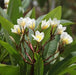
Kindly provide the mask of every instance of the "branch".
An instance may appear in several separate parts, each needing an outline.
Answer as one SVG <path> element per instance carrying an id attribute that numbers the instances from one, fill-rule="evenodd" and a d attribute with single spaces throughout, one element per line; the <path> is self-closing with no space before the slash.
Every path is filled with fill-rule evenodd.
<path id="1" fill-rule="evenodd" d="M 47 61 L 49 59 L 57 53 L 60 51 L 58 50 L 53 54 L 51 55 L 47 58 L 42 61 Z"/>
<path id="2" fill-rule="evenodd" d="M 31 43 L 28 43 L 24 38 L 24 40 L 32 51 L 34 54 L 34 50 L 33 47 Z"/>
<path id="3" fill-rule="evenodd" d="M 44 64 L 44 65 L 48 65 L 49 64 L 53 61 L 59 57 L 57 57 L 55 58 Z"/>
<path id="4" fill-rule="evenodd" d="M 25 53 L 31 62 L 33 62 L 32 59 L 28 53 L 24 50 Z M 24 47 L 24 49 L 25 49 L 25 48 Z"/>
<path id="5" fill-rule="evenodd" d="M 21 52 L 20 54 L 25 62 L 31 65 L 33 64 L 29 62 L 24 58 L 24 57 Z"/>

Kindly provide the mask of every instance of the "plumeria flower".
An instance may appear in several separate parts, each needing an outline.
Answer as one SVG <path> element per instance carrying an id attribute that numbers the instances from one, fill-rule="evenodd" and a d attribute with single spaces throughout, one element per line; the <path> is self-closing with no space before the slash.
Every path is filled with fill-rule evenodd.
<path id="1" fill-rule="evenodd" d="M 26 24 L 26 18 L 22 18 L 22 17 L 18 19 L 17 20 L 18 25 L 22 26 L 23 27 L 27 27 L 25 26 Z"/>
<path id="2" fill-rule="evenodd" d="M 46 29 L 50 26 L 50 22 L 49 19 L 46 23 L 46 20 L 43 20 L 41 26 L 42 29 Z"/>
<path id="3" fill-rule="evenodd" d="M 21 30 L 20 31 L 20 26 L 18 25 L 14 25 L 14 29 L 11 28 L 11 31 L 14 33 L 20 34 Z"/>
<path id="4" fill-rule="evenodd" d="M 31 29 L 34 29 L 35 27 L 35 19 L 30 19 L 27 23 L 27 27 Z"/>
<path id="5" fill-rule="evenodd" d="M 4 0 L 5 7 L 8 8 L 9 0 Z"/>
<path id="6" fill-rule="evenodd" d="M 42 31 L 41 33 L 38 31 L 36 31 L 34 36 L 32 33 L 32 36 L 34 39 L 35 40 L 38 42 L 41 42 L 42 41 L 44 37 L 44 33 Z"/>
<path id="7" fill-rule="evenodd" d="M 52 21 L 50 17 L 49 21 L 50 19 L 50 24 L 52 27 L 56 27 L 60 24 L 60 20 L 57 20 L 57 18 L 54 18 Z"/>
<path id="8" fill-rule="evenodd" d="M 59 26 L 58 24 L 57 30 L 57 34 L 62 34 L 66 29 L 66 27 L 64 27 L 60 24 Z"/>
<path id="9" fill-rule="evenodd" d="M 63 32 L 60 37 L 60 38 L 64 45 L 65 44 L 69 44 L 73 42 L 73 38 L 66 32 Z"/>

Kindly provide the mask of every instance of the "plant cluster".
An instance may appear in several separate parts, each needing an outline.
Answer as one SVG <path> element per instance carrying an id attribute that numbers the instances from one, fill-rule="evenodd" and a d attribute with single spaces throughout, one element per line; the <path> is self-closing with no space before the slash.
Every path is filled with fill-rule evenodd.
<path id="1" fill-rule="evenodd" d="M 61 75 L 65 73 L 68 68 L 68 72 L 70 72 L 69 69 L 70 67 L 72 70 L 73 65 L 72 67 L 69 66 L 76 62 L 76 59 L 75 52 L 71 54 L 70 53 L 75 50 L 76 42 L 75 44 L 75 40 L 73 44 L 73 38 L 69 35 L 71 35 L 70 24 L 73 24 L 73 22 L 66 20 L 61 20 L 61 6 L 58 7 L 53 10 L 47 14 L 39 17 L 38 19 L 35 19 L 35 10 L 34 8 L 28 12 L 25 16 L 23 16 L 23 12 L 18 8 L 22 7 L 21 5 L 21 1 L 19 0 L 10 0 L 8 7 L 7 13 L 4 12 L 3 9 L 0 8 L 0 19 L 1 29 L 3 29 L 2 33 L 3 32 L 4 33 L 3 38 L 4 36 L 4 40 L 0 39 L 1 50 L 0 55 L 0 59 L 3 55 L 4 59 L 7 56 L 9 58 L 10 62 L 7 62 L 11 65 L 10 66 L 6 64 L 7 65 L 1 64 L 0 65 L 0 74 L 13 75 L 48 75 Z M 2 50 L 4 50 L 4 52 L 2 55 Z"/>

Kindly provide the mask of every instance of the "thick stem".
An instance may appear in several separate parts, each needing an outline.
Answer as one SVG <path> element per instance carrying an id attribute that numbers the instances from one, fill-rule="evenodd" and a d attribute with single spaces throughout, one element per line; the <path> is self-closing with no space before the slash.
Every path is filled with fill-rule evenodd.
<path id="1" fill-rule="evenodd" d="M 32 64 L 30 75 L 34 75 L 34 64 Z"/>

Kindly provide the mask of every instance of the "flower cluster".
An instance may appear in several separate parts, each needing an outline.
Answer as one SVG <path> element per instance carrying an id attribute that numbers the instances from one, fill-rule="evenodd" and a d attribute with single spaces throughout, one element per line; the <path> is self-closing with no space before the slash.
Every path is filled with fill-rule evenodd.
<path id="1" fill-rule="evenodd" d="M 65 44 L 69 44 L 73 42 L 73 40 L 71 36 L 66 32 L 64 32 L 66 29 L 66 27 L 62 27 L 64 26 L 60 24 L 60 20 L 57 20 L 55 17 L 52 21 L 51 17 L 48 21 L 44 20 L 45 21 L 42 21 L 41 27 L 42 29 L 46 29 L 51 26 L 53 28 L 57 27 L 56 28 L 56 34 L 59 34 L 60 36 L 60 40 Z"/>
<path id="2" fill-rule="evenodd" d="M 41 22 L 41 28 L 42 30 L 46 29 L 50 27 L 54 29 L 55 27 L 55 31 L 54 35 L 60 35 L 60 39 L 64 44 L 68 44 L 72 43 L 73 40 L 71 36 L 66 32 L 64 32 L 66 29 L 66 27 L 62 27 L 64 26 L 60 24 L 60 20 L 57 20 L 55 17 L 52 21 L 51 17 L 48 21 L 44 20 Z M 28 28 L 29 30 L 29 28 L 33 30 L 34 30 L 35 26 L 36 26 L 36 22 L 35 19 L 32 19 L 28 17 L 24 18 L 20 17 L 22 18 L 17 19 L 17 25 L 14 25 L 14 29 L 12 29 L 10 30 L 14 33 L 20 34 L 20 33 L 24 34 L 25 29 Z M 43 40 L 44 36 L 44 32 L 40 32 L 37 30 L 33 36 L 33 34 L 31 35 L 34 39 L 35 40 L 38 42 L 41 42 Z"/>
<path id="3" fill-rule="evenodd" d="M 18 34 L 23 33 L 24 34 L 25 27 L 26 28 L 34 29 L 35 27 L 35 19 L 30 19 L 29 17 L 25 18 L 20 17 L 22 18 L 17 19 L 17 25 L 14 25 L 14 29 L 10 29 L 13 30 L 11 31 Z"/>

